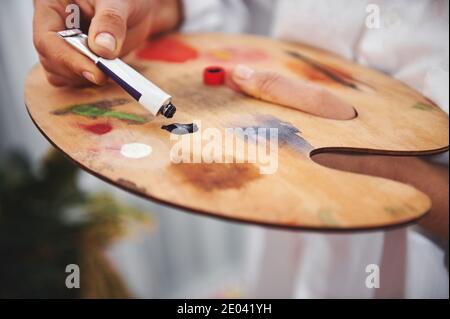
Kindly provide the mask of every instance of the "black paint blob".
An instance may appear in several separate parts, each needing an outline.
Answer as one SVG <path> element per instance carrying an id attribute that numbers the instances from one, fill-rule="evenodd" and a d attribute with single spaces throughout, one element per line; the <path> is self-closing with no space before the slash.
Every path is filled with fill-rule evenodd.
<path id="1" fill-rule="evenodd" d="M 187 124 L 173 123 L 174 124 L 164 125 L 161 128 L 173 134 L 181 135 L 186 134 L 193 133 L 198 131 L 198 127 L 196 124 L 192 123 Z"/>

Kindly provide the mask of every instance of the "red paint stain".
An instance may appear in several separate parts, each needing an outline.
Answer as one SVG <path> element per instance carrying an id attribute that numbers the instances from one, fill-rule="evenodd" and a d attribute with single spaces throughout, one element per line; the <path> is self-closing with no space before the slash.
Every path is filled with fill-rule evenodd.
<path id="1" fill-rule="evenodd" d="M 174 63 L 182 63 L 191 60 L 195 59 L 199 56 L 197 50 L 175 38 L 171 37 L 165 37 L 154 41 L 148 42 L 146 46 L 137 53 L 137 57 L 147 60 L 156 60 Z"/>
<path id="2" fill-rule="evenodd" d="M 109 123 L 96 123 L 98 124 L 84 125 L 80 125 L 83 129 L 91 133 L 98 135 L 103 135 L 110 132 L 113 128 L 112 127 Z"/>
<path id="3" fill-rule="evenodd" d="M 110 151 L 119 151 L 121 150 L 121 146 L 115 145 L 111 145 L 113 146 L 109 146 L 105 147 L 105 150 Z"/>
<path id="4" fill-rule="evenodd" d="M 101 150 L 99 148 L 95 147 L 91 147 L 87 149 L 88 152 L 93 153 L 97 153 Z"/>

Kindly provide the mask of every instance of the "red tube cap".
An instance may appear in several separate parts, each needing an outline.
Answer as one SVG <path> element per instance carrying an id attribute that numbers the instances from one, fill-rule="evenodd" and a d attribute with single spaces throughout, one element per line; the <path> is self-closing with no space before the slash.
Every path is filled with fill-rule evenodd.
<path id="1" fill-rule="evenodd" d="M 216 85 L 220 85 L 224 84 L 225 80 L 225 69 L 221 67 L 217 66 L 209 66 L 204 69 L 203 76 L 203 80 L 204 84 L 209 85 L 215 86 Z"/>

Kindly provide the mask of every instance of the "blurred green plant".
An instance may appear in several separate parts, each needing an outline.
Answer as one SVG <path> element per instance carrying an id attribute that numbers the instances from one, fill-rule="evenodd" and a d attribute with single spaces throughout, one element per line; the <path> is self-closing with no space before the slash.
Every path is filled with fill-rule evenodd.
<path id="1" fill-rule="evenodd" d="M 124 235 L 133 223 L 147 229 L 152 227 L 152 221 L 148 214 L 122 204 L 106 193 L 88 194 L 82 191 L 77 184 L 78 168 L 58 152 L 53 149 L 42 162 L 42 167 L 37 171 L 33 171 L 31 164 L 23 154 L 15 152 L 9 153 L 0 158 L 0 298 L 126 298 L 131 296 L 122 280 L 104 253 L 106 247 L 114 240 Z M 68 289 L 65 285 L 66 276 L 65 269 L 68 264 L 77 264 L 80 268 L 81 289 Z"/>

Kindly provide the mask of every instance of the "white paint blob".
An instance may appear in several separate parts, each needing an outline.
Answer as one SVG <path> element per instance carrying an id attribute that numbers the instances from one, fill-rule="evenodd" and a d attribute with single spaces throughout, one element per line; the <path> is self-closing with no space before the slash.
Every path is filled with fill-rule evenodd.
<path id="1" fill-rule="evenodd" d="M 128 158 L 137 159 L 143 158 L 149 156 L 152 152 L 152 147 L 146 144 L 138 143 L 131 143 L 122 145 L 120 152 L 123 156 Z"/>

